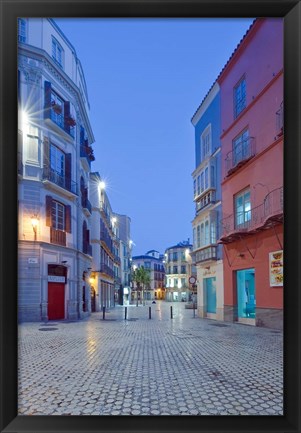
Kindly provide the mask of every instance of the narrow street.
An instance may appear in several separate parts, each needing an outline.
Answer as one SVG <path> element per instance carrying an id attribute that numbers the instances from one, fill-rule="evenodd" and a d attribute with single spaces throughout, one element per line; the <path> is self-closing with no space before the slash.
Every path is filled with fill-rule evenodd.
<path id="1" fill-rule="evenodd" d="M 185 308 L 185 304 L 158 301 L 154 304 L 127 307 L 127 320 L 125 320 L 125 307 L 117 307 L 107 312 L 104 321 L 101 311 L 82 321 L 66 321 L 25 323 L 19 324 L 19 384 L 18 407 L 19 415 L 283 415 L 283 363 L 282 352 L 283 336 L 281 331 L 193 317 L 193 310 Z M 171 305 L 173 309 L 173 318 L 169 317 Z M 151 307 L 151 319 L 149 319 L 149 307 Z"/>

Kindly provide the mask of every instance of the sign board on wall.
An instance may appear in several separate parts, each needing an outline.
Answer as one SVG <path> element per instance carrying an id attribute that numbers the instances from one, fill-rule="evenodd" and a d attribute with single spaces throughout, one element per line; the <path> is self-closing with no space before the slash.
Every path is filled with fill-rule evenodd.
<path id="1" fill-rule="evenodd" d="M 28 258 L 28 264 L 38 264 L 38 258 L 36 257 L 32 257 Z"/>
<path id="2" fill-rule="evenodd" d="M 61 283 L 65 283 L 65 276 L 48 275 L 48 282 L 54 282 Z"/>
<path id="3" fill-rule="evenodd" d="M 283 286 L 283 251 L 282 250 L 278 251 L 269 253 L 269 259 L 270 279 L 270 286 L 272 287 Z"/>

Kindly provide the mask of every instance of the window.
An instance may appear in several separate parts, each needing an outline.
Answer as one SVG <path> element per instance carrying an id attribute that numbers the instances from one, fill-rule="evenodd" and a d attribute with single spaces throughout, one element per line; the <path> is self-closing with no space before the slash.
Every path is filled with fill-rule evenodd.
<path id="1" fill-rule="evenodd" d="M 183 262 L 186 258 L 185 255 L 185 251 L 181 251 L 181 259 Z"/>
<path id="2" fill-rule="evenodd" d="M 26 20 L 22 18 L 18 18 L 18 42 L 25 43 L 26 43 Z"/>
<path id="3" fill-rule="evenodd" d="M 239 162 L 244 160 L 251 156 L 249 140 L 249 130 L 247 129 L 233 140 L 232 144 L 233 150 L 233 164 L 234 166 L 238 164 Z"/>
<path id="4" fill-rule="evenodd" d="M 63 50 L 61 46 L 57 40 L 53 37 L 52 40 L 52 57 L 55 61 L 60 67 L 63 67 Z"/>
<path id="5" fill-rule="evenodd" d="M 178 256 L 177 252 L 173 252 L 173 260 L 176 261 L 178 260 Z"/>
<path id="6" fill-rule="evenodd" d="M 205 170 L 205 176 L 204 174 L 205 178 L 205 191 L 209 186 L 209 178 L 208 174 L 209 170 L 207 166 Z"/>
<path id="7" fill-rule="evenodd" d="M 198 176 L 197 179 L 197 195 L 201 194 L 200 193 L 200 176 Z"/>
<path id="8" fill-rule="evenodd" d="M 193 246 L 195 250 L 196 248 L 197 243 L 196 238 L 196 229 L 194 226 L 193 231 Z"/>
<path id="9" fill-rule="evenodd" d="M 181 267 L 181 273 L 184 274 L 186 273 L 186 267 L 187 266 L 183 265 Z"/>
<path id="10" fill-rule="evenodd" d="M 207 245 L 209 244 L 209 222 L 210 221 L 206 220 L 205 225 L 205 235 L 204 244 Z"/>
<path id="11" fill-rule="evenodd" d="M 200 231 L 200 225 L 198 225 L 197 228 L 197 248 L 200 248 L 201 244 Z"/>
<path id="12" fill-rule="evenodd" d="M 193 183 L 194 197 L 196 196 L 196 180 L 194 179 Z"/>
<path id="13" fill-rule="evenodd" d="M 201 246 L 205 245 L 204 244 L 204 225 L 202 222 L 201 227 Z"/>
<path id="14" fill-rule="evenodd" d="M 51 144 L 50 153 L 50 166 L 51 170 L 55 172 L 59 175 L 63 177 L 65 173 L 65 154 L 59 149 L 55 146 Z"/>
<path id="15" fill-rule="evenodd" d="M 248 227 L 249 222 L 251 219 L 251 208 L 250 195 L 250 191 L 251 190 L 247 189 L 242 192 L 238 194 L 234 197 L 235 209 L 235 221 L 236 227 Z"/>
<path id="16" fill-rule="evenodd" d="M 168 273 L 171 274 L 171 266 L 169 266 L 168 269 Z"/>
<path id="17" fill-rule="evenodd" d="M 214 244 L 216 243 L 216 221 L 211 221 L 211 243 Z"/>
<path id="18" fill-rule="evenodd" d="M 173 266 L 173 273 L 176 274 L 178 273 L 178 267 L 177 266 Z"/>
<path id="19" fill-rule="evenodd" d="M 51 91 L 51 106 L 52 110 L 51 115 L 51 119 L 62 128 L 64 127 L 64 100 L 57 94 L 53 91 Z"/>
<path id="20" fill-rule="evenodd" d="M 211 145 L 211 125 L 209 125 L 204 131 L 201 136 L 201 160 L 203 160 L 210 155 Z"/>
<path id="21" fill-rule="evenodd" d="M 174 287 L 178 287 L 178 280 L 176 277 L 174 280 Z"/>
<path id="22" fill-rule="evenodd" d="M 181 278 L 181 287 L 186 287 L 186 279 L 185 278 Z"/>
<path id="23" fill-rule="evenodd" d="M 243 77 L 234 88 L 234 118 L 236 118 L 243 110 L 246 106 L 246 82 L 245 77 Z"/>
<path id="24" fill-rule="evenodd" d="M 54 200 L 52 200 L 52 204 L 51 215 L 52 226 L 54 229 L 64 231 L 65 229 L 65 206 L 62 204 Z"/>

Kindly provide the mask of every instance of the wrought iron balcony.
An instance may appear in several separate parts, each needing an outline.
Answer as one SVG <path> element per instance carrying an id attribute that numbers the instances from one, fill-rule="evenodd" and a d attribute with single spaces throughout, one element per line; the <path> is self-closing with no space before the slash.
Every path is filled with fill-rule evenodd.
<path id="1" fill-rule="evenodd" d="M 233 214 L 221 220 L 222 230 L 222 234 L 220 242 L 225 243 L 234 241 L 241 236 L 250 234 L 269 228 L 274 224 L 283 222 L 283 187 L 274 190 L 269 193 L 261 204 L 247 211 Z"/>
<path id="2" fill-rule="evenodd" d="M 62 129 L 73 138 L 75 137 L 75 130 L 74 126 L 67 124 L 63 113 L 58 113 L 53 106 L 50 108 L 49 117 L 52 121 L 53 122 Z"/>
<path id="3" fill-rule="evenodd" d="M 43 181 L 48 181 L 55 185 L 56 185 L 74 194 L 77 194 L 77 184 L 74 182 L 69 178 L 65 176 L 63 176 L 54 170 L 50 168 L 47 168 L 43 170 Z"/>
<path id="4" fill-rule="evenodd" d="M 255 156 L 256 151 L 255 146 L 255 141 L 254 137 L 249 137 L 249 138 L 236 145 L 235 149 L 234 149 L 228 153 L 225 160 L 225 164 L 227 175 L 231 174 L 243 165 L 250 159 Z"/>
<path id="5" fill-rule="evenodd" d="M 100 272 L 105 274 L 112 278 L 114 278 L 114 270 L 107 265 L 108 264 L 102 263 L 100 265 Z"/>
<path id="6" fill-rule="evenodd" d="M 83 158 L 86 162 L 88 165 L 90 169 L 91 166 L 91 161 L 94 161 L 95 159 L 93 152 L 93 148 L 87 144 L 87 140 L 84 140 L 83 143 L 80 144 L 80 158 Z"/>
<path id="7" fill-rule="evenodd" d="M 91 216 L 92 212 L 92 207 L 91 202 L 87 199 L 89 198 L 82 198 L 82 206 L 84 210 L 84 211 L 88 211 L 88 212 Z"/>
<path id="8" fill-rule="evenodd" d="M 85 254 L 89 254 L 87 255 L 92 256 L 92 245 L 86 242 L 84 242 L 83 245 L 83 253 Z"/>

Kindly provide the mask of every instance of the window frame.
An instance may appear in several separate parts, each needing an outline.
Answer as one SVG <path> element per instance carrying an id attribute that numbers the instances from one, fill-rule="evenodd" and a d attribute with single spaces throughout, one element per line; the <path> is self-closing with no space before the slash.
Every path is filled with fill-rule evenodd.
<path id="1" fill-rule="evenodd" d="M 24 18 L 18 18 L 18 42 L 22 43 L 26 43 L 27 41 L 27 20 Z M 25 28 L 23 29 L 22 30 L 22 25 Z M 22 34 L 23 32 L 24 30 L 24 34 Z"/>
<path id="2" fill-rule="evenodd" d="M 51 56 L 52 58 L 58 66 L 59 65 L 63 70 L 64 62 L 64 50 L 62 46 L 57 39 L 53 36 L 52 37 L 52 46 Z M 58 54 L 59 52 L 59 56 Z M 59 57 L 60 55 L 60 59 Z"/>
<path id="3" fill-rule="evenodd" d="M 250 187 L 246 187 L 246 188 L 234 195 L 234 212 L 235 228 L 246 228 L 248 227 L 251 220 L 251 191 Z M 243 199 L 243 204 L 242 202 L 243 211 L 238 211 L 238 199 L 242 197 Z M 245 197 L 246 197 L 247 193 L 249 196 L 249 201 L 246 201 Z M 249 208 L 247 211 L 246 208 L 246 204 L 249 204 Z M 240 214 L 242 214 L 243 218 L 239 218 Z"/>
<path id="4" fill-rule="evenodd" d="M 51 205 L 51 227 L 56 230 L 65 231 L 66 231 L 66 220 L 65 222 L 66 216 L 66 212 L 65 205 L 57 200 L 53 199 Z M 62 221 L 63 222 L 59 223 L 59 217 L 58 213 L 59 211 L 59 207 L 61 207 L 63 212 Z M 55 207 L 55 212 L 53 212 L 53 211 Z"/>
<path id="5" fill-rule="evenodd" d="M 246 75 L 244 74 L 236 84 L 233 89 L 233 109 L 234 119 L 235 119 L 243 112 L 247 105 L 246 100 Z M 238 97 L 238 92 L 241 91 L 242 95 L 239 100 Z M 244 88 L 242 90 L 242 88 L 243 83 L 244 84 Z"/>

